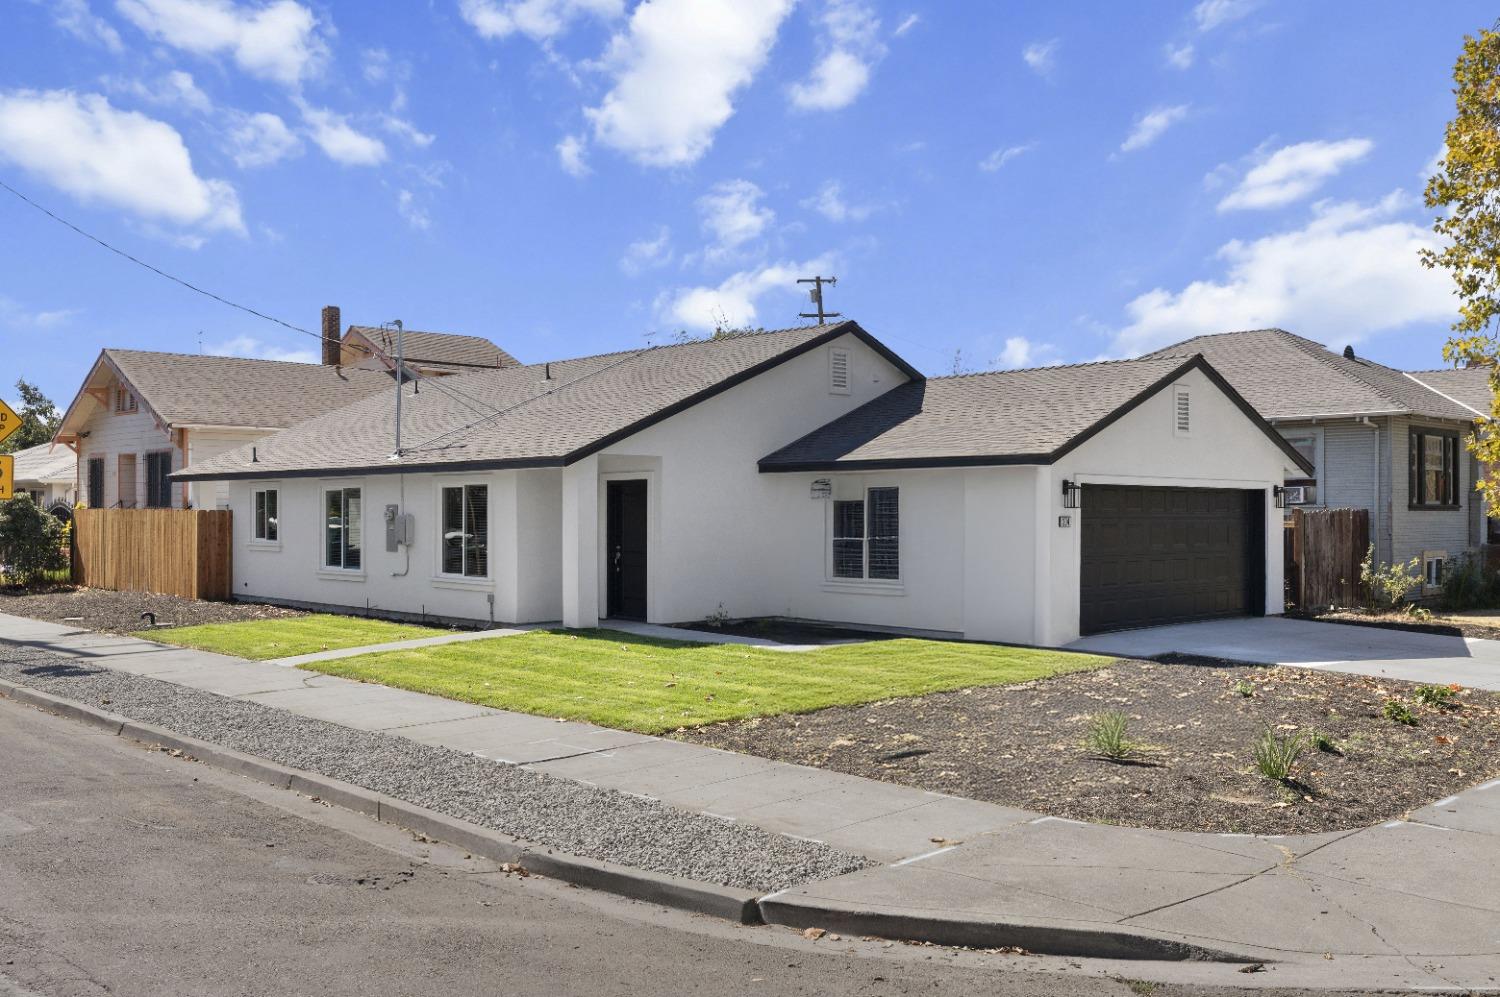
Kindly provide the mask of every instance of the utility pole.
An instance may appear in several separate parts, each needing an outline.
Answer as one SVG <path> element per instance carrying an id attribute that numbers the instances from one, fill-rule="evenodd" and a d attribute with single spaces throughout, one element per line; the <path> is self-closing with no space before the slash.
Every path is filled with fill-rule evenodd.
<path id="1" fill-rule="evenodd" d="M 811 301 L 816 310 L 815 312 L 799 313 L 799 317 L 810 318 L 816 318 L 819 324 L 825 324 L 827 319 L 842 317 L 840 313 L 825 311 L 823 295 L 823 285 L 836 286 L 838 278 L 834 277 L 815 276 L 811 278 L 802 278 L 797 280 L 797 284 L 813 284 L 809 291 Z"/>
<path id="2" fill-rule="evenodd" d="M 405 375 L 403 325 L 402 320 L 395 320 L 391 323 L 396 329 L 396 361 L 395 380 L 396 384 L 394 457 L 402 457 L 401 436 L 401 422 L 403 383 Z"/>

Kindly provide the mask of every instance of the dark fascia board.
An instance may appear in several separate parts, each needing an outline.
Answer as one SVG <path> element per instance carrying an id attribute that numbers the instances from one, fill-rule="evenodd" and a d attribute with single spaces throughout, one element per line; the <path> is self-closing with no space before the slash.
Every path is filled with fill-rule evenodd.
<path id="1" fill-rule="evenodd" d="M 820 335 L 795 348 L 787 350 L 654 413 L 576 450 L 566 456 L 563 464 L 571 464 L 705 401 L 739 384 L 749 380 L 845 335 L 854 335 L 913 381 L 926 380 L 923 374 L 853 321 L 847 319 Z"/>
<path id="2" fill-rule="evenodd" d="M 973 455 L 791 463 L 760 461 L 757 468 L 765 474 L 782 472 L 934 468 L 1005 465 L 1042 465 L 1054 463 L 1102 431 L 1191 370 L 1199 369 L 1299 468 L 1311 476 L 1315 470 L 1218 372 L 1201 354 L 1196 354 L 1049 454 Z"/>
<path id="3" fill-rule="evenodd" d="M 519 469 L 567 466 L 770 370 L 845 335 L 855 336 L 912 380 L 926 380 L 924 375 L 853 321 L 847 320 L 795 348 L 787 350 L 561 457 L 524 458 L 507 460 L 487 460 L 419 465 L 389 464 L 352 469 L 308 468 L 278 472 L 254 470 L 200 474 L 186 468 L 169 476 L 175 481 L 267 479 L 301 477 L 345 477 L 405 473 Z"/>

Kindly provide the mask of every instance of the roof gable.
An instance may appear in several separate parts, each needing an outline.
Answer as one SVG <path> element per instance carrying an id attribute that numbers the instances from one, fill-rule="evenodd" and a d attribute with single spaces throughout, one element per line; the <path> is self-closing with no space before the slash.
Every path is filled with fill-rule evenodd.
<path id="1" fill-rule="evenodd" d="M 406 330 L 401 333 L 401 346 L 405 361 L 413 365 L 432 365 L 455 368 L 490 368 L 520 366 L 519 361 L 489 340 L 483 337 L 413 330 Z M 358 337 L 393 360 L 397 351 L 397 337 L 394 330 L 381 327 L 350 326 L 345 335 L 346 345 L 351 337 Z"/>

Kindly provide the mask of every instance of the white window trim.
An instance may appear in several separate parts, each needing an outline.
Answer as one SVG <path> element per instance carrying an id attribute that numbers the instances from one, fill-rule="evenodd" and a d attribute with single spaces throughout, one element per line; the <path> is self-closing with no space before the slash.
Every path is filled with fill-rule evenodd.
<path id="1" fill-rule="evenodd" d="M 1173 387 L 1171 417 L 1174 436 L 1181 438 L 1190 438 L 1192 434 L 1193 413 L 1192 398 L 1192 391 L 1190 386 L 1180 384 Z M 1188 429 L 1182 429 L 1179 420 L 1179 411 L 1185 400 L 1188 416 Z"/>
<path id="2" fill-rule="evenodd" d="M 364 507 L 367 491 L 363 479 L 327 481 L 320 483 L 318 504 L 316 513 L 318 522 L 317 573 L 320 577 L 343 580 L 363 581 L 366 575 L 369 547 L 366 536 L 368 531 L 365 525 L 368 521 L 368 509 Z M 363 521 L 360 554 L 361 566 L 354 569 L 326 564 L 327 542 L 326 498 L 328 493 L 338 490 L 345 491 L 356 489 L 360 491 Z"/>
<path id="3" fill-rule="evenodd" d="M 869 505 L 868 492 L 873 489 L 893 488 L 898 490 L 898 504 L 901 487 L 900 483 L 886 480 L 861 480 L 855 497 L 853 484 L 835 479 L 833 494 L 825 501 L 824 578 L 821 587 L 822 591 L 888 595 L 905 595 L 905 557 L 900 556 L 897 579 L 873 579 L 868 577 Z M 861 500 L 865 503 L 864 567 L 866 578 L 847 578 L 834 575 L 833 548 L 835 517 L 834 502 Z M 898 554 L 904 554 L 904 516 L 898 525 Z"/>
<path id="4" fill-rule="evenodd" d="M 850 395 L 852 390 L 852 351 L 838 347 L 831 347 L 828 356 L 828 373 L 829 393 L 837 395 Z M 844 370 L 844 383 L 842 387 L 838 386 L 835 381 L 834 374 L 837 358 L 842 358 Z"/>
<path id="5" fill-rule="evenodd" d="M 280 493 L 282 489 L 279 481 L 254 483 L 251 485 L 250 520 L 250 533 L 245 546 L 250 549 L 266 551 L 279 551 L 282 547 L 280 524 L 281 512 Z M 277 540 L 270 540 L 256 537 L 255 495 L 260 492 L 277 492 L 277 509 L 278 521 Z"/>
<path id="6" fill-rule="evenodd" d="M 487 553 L 486 572 L 483 576 L 444 572 L 442 568 L 443 554 L 442 493 L 445 488 L 461 488 L 473 485 L 484 485 L 487 489 L 486 515 L 487 537 L 491 539 L 495 536 L 494 508 L 495 482 L 488 478 L 451 478 L 435 478 L 433 492 L 433 526 L 435 537 L 431 582 L 439 587 L 471 589 L 475 588 L 490 589 L 494 584 L 493 543 Z"/>
<path id="7" fill-rule="evenodd" d="M 1428 582 L 1428 566 L 1431 561 L 1436 560 L 1442 561 L 1446 569 L 1446 562 L 1450 559 L 1447 550 L 1422 550 L 1422 587 L 1424 594 L 1441 590 L 1441 582 L 1434 584 Z"/>

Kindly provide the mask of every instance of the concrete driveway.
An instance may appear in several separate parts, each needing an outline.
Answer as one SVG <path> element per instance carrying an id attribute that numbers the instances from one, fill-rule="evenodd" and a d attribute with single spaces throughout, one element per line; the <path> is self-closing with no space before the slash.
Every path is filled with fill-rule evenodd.
<path id="1" fill-rule="evenodd" d="M 1500 690 L 1500 641 L 1272 617 L 1234 619 L 1148 628 L 1086 637 L 1067 645 L 1068 649 L 1143 658 L 1174 652 L 1242 661 L 1312 668 L 1428 683 L 1452 683 L 1491 690 Z"/>

